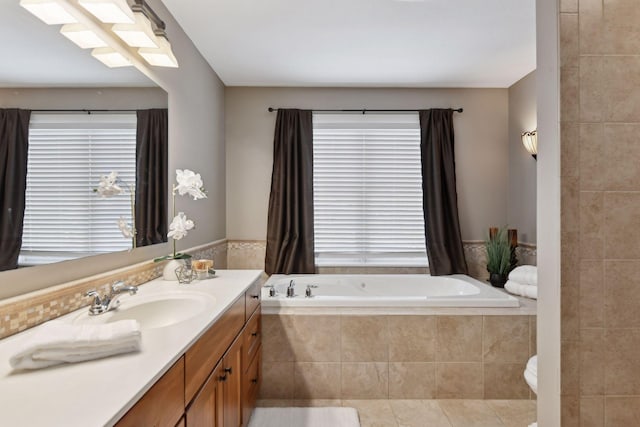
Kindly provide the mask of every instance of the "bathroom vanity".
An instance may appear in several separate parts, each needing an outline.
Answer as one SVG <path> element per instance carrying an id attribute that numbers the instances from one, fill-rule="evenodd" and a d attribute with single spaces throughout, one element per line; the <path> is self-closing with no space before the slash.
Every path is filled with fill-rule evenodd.
<path id="1" fill-rule="evenodd" d="M 259 270 L 218 271 L 218 277 L 185 285 L 157 280 L 141 286 L 137 296 L 123 296 L 123 311 L 128 310 L 127 301 L 135 308 L 136 301 L 170 301 L 169 297 L 179 300 L 183 293 L 191 298 L 200 293 L 209 304 L 196 310 L 190 305 L 185 305 L 186 313 L 167 311 L 164 322 L 141 320 L 142 335 L 142 352 L 74 364 L 69 364 L 42 370 L 11 373 L 8 359 L 30 335 L 30 330 L 0 341 L 0 393 L 3 403 L 0 413 L 0 425 L 129 426 L 196 426 L 241 427 L 247 425 L 256 400 L 260 381 L 261 335 Z M 84 321 L 86 307 L 59 319 L 72 322 Z M 100 322 L 99 316 L 92 316 L 91 322 Z"/>

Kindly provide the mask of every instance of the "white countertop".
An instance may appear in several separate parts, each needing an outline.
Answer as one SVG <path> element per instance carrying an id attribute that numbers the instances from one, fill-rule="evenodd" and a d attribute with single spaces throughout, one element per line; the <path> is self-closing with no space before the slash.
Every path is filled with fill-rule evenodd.
<path id="1" fill-rule="evenodd" d="M 142 330 L 142 352 L 73 364 L 67 364 L 40 370 L 12 373 L 9 360 L 24 341 L 29 339 L 32 329 L 0 341 L 0 426 L 36 427 L 41 426 L 110 426 L 116 423 L 139 399 L 180 357 L 261 274 L 261 270 L 218 270 L 216 278 L 194 282 L 188 285 L 157 279 L 141 286 L 136 296 L 123 296 L 123 300 L 159 292 L 189 290 L 207 293 L 217 298 L 213 309 L 176 324 L 162 328 Z M 59 319 L 74 319 L 89 308 L 85 307 Z"/>

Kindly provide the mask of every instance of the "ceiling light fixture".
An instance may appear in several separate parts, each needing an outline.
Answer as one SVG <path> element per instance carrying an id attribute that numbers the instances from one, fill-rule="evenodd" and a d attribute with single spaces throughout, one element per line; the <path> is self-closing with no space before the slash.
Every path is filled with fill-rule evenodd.
<path id="1" fill-rule="evenodd" d="M 21 0 L 19 4 L 24 8 L 44 22 L 49 25 L 54 25 L 76 23 L 77 21 L 64 7 L 62 4 L 55 0 Z"/>
<path id="2" fill-rule="evenodd" d="M 521 136 L 523 145 L 527 151 L 531 154 L 533 158 L 537 160 L 537 129 L 532 131 L 527 131 L 523 132 Z"/>
<path id="3" fill-rule="evenodd" d="M 127 58 L 119 52 L 109 47 L 104 47 L 100 48 L 92 49 L 91 55 L 100 61 L 107 66 L 111 68 L 116 68 L 120 67 L 131 66 L 132 62 Z"/>
<path id="4" fill-rule="evenodd" d="M 81 48 L 86 49 L 91 48 L 106 47 L 109 45 L 93 31 L 81 24 L 65 24 L 59 32 Z"/>
<path id="5" fill-rule="evenodd" d="M 135 20 L 133 13 L 126 0 L 79 0 L 78 3 L 79 4 L 102 22 L 108 24 L 126 23 L 133 24 Z"/>
<path id="6" fill-rule="evenodd" d="M 112 27 L 112 31 L 126 43 L 131 47 L 136 47 L 157 48 L 159 47 L 155 40 L 157 38 L 152 28 L 152 25 L 148 18 L 141 13 L 135 13 L 135 24 L 116 24 Z"/>
<path id="7" fill-rule="evenodd" d="M 171 47 L 167 39 L 163 37 L 158 37 L 159 47 L 157 48 L 139 48 L 138 53 L 150 64 L 156 66 L 177 68 L 178 64 L 177 60 L 173 54 Z"/>
<path id="8" fill-rule="evenodd" d="M 66 24 L 61 28 L 61 33 L 82 48 L 93 48 L 92 55 L 110 67 L 118 67 L 136 64 L 140 66 L 143 60 L 152 66 L 171 67 L 178 67 L 178 62 L 173 53 L 165 31 L 165 24 L 144 0 L 20 0 L 20 5 L 46 23 L 51 25 Z M 114 24 L 110 29 L 102 24 Z"/>

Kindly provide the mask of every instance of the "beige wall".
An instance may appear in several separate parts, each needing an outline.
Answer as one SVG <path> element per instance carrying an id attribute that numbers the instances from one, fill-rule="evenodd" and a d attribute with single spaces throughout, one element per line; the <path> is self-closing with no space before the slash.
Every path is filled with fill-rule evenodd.
<path id="1" fill-rule="evenodd" d="M 127 109 L 166 108 L 168 103 L 167 93 L 159 87 L 127 88 L 0 88 L 0 108 L 51 109 Z"/>
<path id="2" fill-rule="evenodd" d="M 364 89 L 342 88 L 252 88 L 230 87 L 225 92 L 225 119 L 227 154 L 227 238 L 232 239 L 265 239 L 272 163 L 273 136 L 276 114 L 267 112 L 268 106 L 317 109 L 370 108 L 413 109 L 435 107 L 463 107 L 465 112 L 453 114 L 456 139 L 456 165 L 458 184 L 458 197 L 463 240 L 482 240 L 488 226 L 507 224 L 507 182 L 509 154 L 508 145 L 508 91 L 504 89 Z"/>
<path id="3" fill-rule="evenodd" d="M 507 221 L 509 226 L 518 230 L 519 241 L 532 244 L 536 244 L 536 169 L 537 163 L 525 149 L 521 141 L 521 132 L 535 130 L 537 125 L 536 90 L 536 79 L 534 71 L 521 79 L 509 88 L 509 165 L 508 188 Z"/>
<path id="4" fill-rule="evenodd" d="M 177 69 L 151 67 L 141 70 L 168 93 L 169 123 L 169 162 L 170 182 L 174 180 L 175 168 L 190 168 L 201 173 L 208 193 L 208 199 L 195 201 L 181 197 L 177 203 L 178 209 L 183 210 L 196 222 L 196 230 L 190 233 L 188 237 L 178 242 L 178 248 L 186 248 L 213 241 L 225 237 L 225 159 L 224 132 L 224 85 L 175 20 L 159 0 L 149 0 L 150 5 L 166 23 L 168 36 L 180 65 Z M 137 249 L 132 252 L 123 252 L 86 258 L 67 262 L 0 273 L 0 299 L 111 270 L 153 258 L 170 252 L 170 243 Z"/>
<path id="5" fill-rule="evenodd" d="M 600 0 L 561 1 L 560 19 L 562 184 L 562 396 L 563 426 L 637 426 L 640 419 L 640 241 L 640 147 L 637 134 L 640 129 L 640 11 L 637 0 L 600 1 Z"/>

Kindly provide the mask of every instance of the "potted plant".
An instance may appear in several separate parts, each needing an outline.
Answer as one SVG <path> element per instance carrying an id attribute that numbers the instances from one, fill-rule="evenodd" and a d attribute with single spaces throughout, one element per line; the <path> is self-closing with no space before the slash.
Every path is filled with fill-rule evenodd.
<path id="1" fill-rule="evenodd" d="M 497 287 L 504 287 L 507 280 L 508 275 L 511 270 L 511 247 L 508 238 L 506 228 L 501 228 L 494 233 L 490 233 L 485 242 L 487 261 L 487 271 L 490 273 L 489 280 L 492 286 Z"/>

